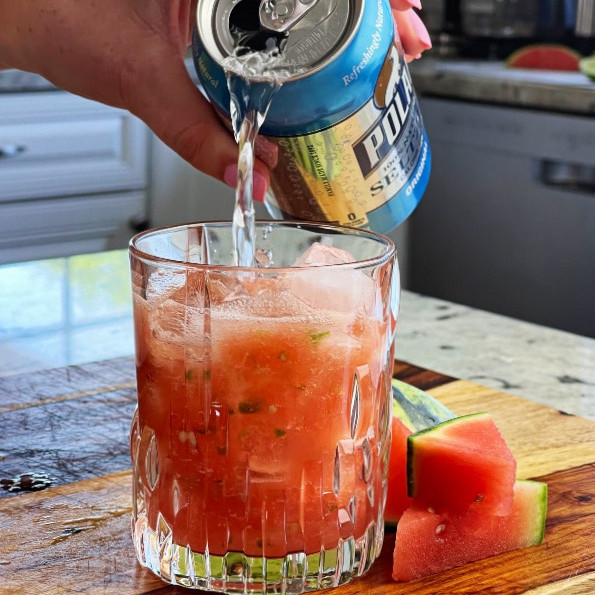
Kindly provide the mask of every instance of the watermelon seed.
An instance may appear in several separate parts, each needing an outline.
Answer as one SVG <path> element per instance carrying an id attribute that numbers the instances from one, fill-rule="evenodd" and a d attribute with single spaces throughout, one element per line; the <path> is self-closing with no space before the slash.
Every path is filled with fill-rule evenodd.
<path id="1" fill-rule="evenodd" d="M 261 409 L 261 403 L 257 401 L 241 401 L 238 407 L 239 412 L 243 414 L 253 414 L 259 412 Z"/>
<path id="2" fill-rule="evenodd" d="M 445 524 L 441 524 L 437 526 L 435 530 L 436 535 L 439 535 L 445 531 L 446 527 L 446 525 Z"/>
<path id="3" fill-rule="evenodd" d="M 428 507 L 427 511 L 431 514 L 435 514 L 435 509 L 432 507 Z"/>
<path id="4" fill-rule="evenodd" d="M 484 498 L 484 495 L 480 493 L 479 495 L 478 493 L 475 499 L 475 502 L 482 502 Z"/>

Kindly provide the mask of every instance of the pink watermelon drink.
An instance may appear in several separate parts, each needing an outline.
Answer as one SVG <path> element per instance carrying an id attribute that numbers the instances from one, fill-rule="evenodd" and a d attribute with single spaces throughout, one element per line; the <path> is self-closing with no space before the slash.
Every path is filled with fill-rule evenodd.
<path id="1" fill-rule="evenodd" d="M 294 583 L 296 592 L 312 586 L 334 586 L 367 569 L 379 551 L 382 539 L 382 518 L 388 456 L 394 314 L 395 269 L 391 248 L 374 238 L 366 251 L 366 260 L 380 261 L 357 268 L 346 250 L 353 231 L 339 248 L 329 250 L 315 242 L 294 268 L 267 268 L 250 271 L 221 267 L 167 265 L 132 254 L 137 358 L 138 408 L 133 425 L 131 441 L 135 475 L 134 535 L 139 560 L 170 582 L 229 591 L 238 582 Z M 340 264 L 312 266 L 321 257 Z M 283 251 L 289 251 L 283 223 L 279 236 L 284 238 Z M 379 254 L 375 259 L 368 258 L 372 248 Z"/>

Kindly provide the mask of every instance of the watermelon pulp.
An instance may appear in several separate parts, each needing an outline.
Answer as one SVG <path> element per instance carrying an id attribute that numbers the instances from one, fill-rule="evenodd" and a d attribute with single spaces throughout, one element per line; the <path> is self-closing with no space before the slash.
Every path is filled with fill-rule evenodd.
<path id="1" fill-rule="evenodd" d="M 184 274 L 177 284 L 156 275 L 144 294 L 134 293 L 137 354 L 138 413 L 131 440 L 134 464 L 139 482 L 135 487 L 141 504 L 137 522 L 145 541 L 166 533 L 174 545 L 222 557 L 229 551 L 245 552 L 246 556 L 280 558 L 294 552 L 314 553 L 335 550 L 344 539 L 361 539 L 382 515 L 381 446 L 385 440 L 377 434 L 382 403 L 387 399 L 385 378 L 391 363 L 384 349 L 389 331 L 386 320 L 362 315 L 360 309 L 311 310 L 294 301 L 272 300 L 271 296 L 284 295 L 282 283 L 294 282 L 300 270 L 289 279 L 264 278 L 243 287 L 253 298 L 233 307 L 226 300 L 225 274 Z M 207 284 L 210 303 L 210 342 L 204 341 L 206 323 L 197 296 Z M 170 285 L 175 291 L 161 295 Z M 361 299 L 361 282 L 355 295 Z M 349 414 L 356 407 L 358 416 Z"/>
<path id="2" fill-rule="evenodd" d="M 387 497 L 384 514 L 384 519 L 386 523 L 395 525 L 405 510 L 410 506 L 412 499 L 408 497 L 407 490 L 407 437 L 413 433 L 400 419 L 393 417 L 392 422 L 392 434 L 388 478 Z"/>
<path id="3" fill-rule="evenodd" d="M 473 507 L 499 515 L 508 515 L 511 511 L 516 470 L 516 460 L 490 415 L 482 412 L 447 421 L 408 437 L 408 479 L 409 495 L 419 504 L 440 513 L 447 511 L 463 511 Z"/>
<path id="4" fill-rule="evenodd" d="M 512 504 L 509 514 L 502 516 L 486 514 L 480 509 L 471 509 L 461 512 L 444 512 L 440 515 L 417 502 L 405 511 L 398 523 L 393 568 L 393 578 L 398 581 L 410 581 L 500 553 L 541 543 L 543 539 L 547 504 L 547 484 L 519 479 L 514 485 Z"/>

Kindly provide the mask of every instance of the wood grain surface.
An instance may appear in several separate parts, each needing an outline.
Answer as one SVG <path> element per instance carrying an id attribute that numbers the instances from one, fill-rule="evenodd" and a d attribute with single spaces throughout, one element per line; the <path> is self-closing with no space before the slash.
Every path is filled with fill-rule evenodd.
<path id="1" fill-rule="evenodd" d="M 169 586 L 136 563 L 130 535 L 130 474 L 127 447 L 130 416 L 135 402 L 133 361 L 126 359 L 0 380 L 0 481 L 28 471 L 51 474 L 54 487 L 31 493 L 6 493 L 0 504 L 0 594 L 113 593 L 117 594 L 168 593 L 189 593 L 186 589 Z M 373 594 L 514 594 L 595 593 L 595 423 L 491 389 L 454 379 L 399 362 L 395 368 L 397 377 L 429 391 L 458 414 L 489 410 L 517 457 L 520 477 L 538 478 L 549 483 L 549 502 L 545 544 L 496 556 L 409 584 L 393 583 L 391 573 L 394 533 L 387 533 L 382 555 L 367 575 L 331 592 L 336 595 Z"/>

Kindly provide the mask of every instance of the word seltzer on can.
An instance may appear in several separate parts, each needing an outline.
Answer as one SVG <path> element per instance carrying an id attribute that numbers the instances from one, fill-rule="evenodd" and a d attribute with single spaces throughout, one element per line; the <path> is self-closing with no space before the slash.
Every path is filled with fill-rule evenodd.
<path id="1" fill-rule="evenodd" d="M 269 156 L 271 183 L 266 202 L 269 212 L 277 218 L 324 221 L 387 233 L 405 220 L 419 203 L 429 179 L 431 154 L 418 103 L 394 24 L 388 0 L 283 0 L 283 4 L 311 7 L 285 33 L 283 55 L 289 69 L 297 73 L 288 79 L 274 97 L 261 130 L 275 149 Z M 230 29 L 230 15 L 239 0 L 198 0 L 197 23 L 193 45 L 193 58 L 201 86 L 221 115 L 229 121 L 230 98 L 222 62 L 235 51 Z M 251 2 L 258 11 L 258 2 Z"/>

